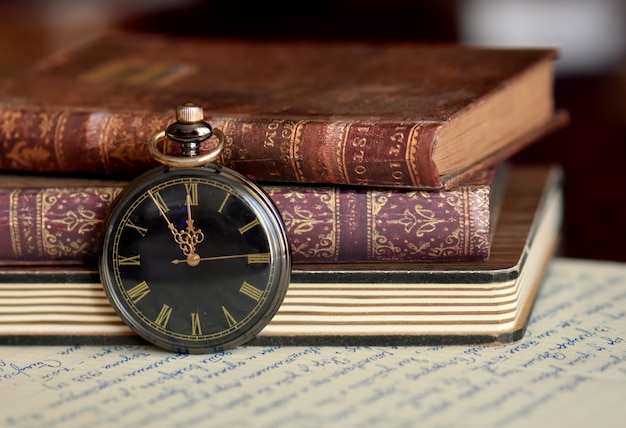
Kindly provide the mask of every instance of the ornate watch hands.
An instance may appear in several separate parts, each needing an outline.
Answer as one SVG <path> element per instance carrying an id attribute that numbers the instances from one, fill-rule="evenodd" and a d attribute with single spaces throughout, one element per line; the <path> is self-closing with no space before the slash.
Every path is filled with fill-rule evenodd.
<path id="1" fill-rule="evenodd" d="M 196 252 L 196 245 L 200 243 L 204 240 L 204 233 L 199 229 L 195 231 L 194 222 L 191 212 L 191 198 L 189 193 L 186 198 L 187 218 L 187 226 L 185 230 L 180 231 L 174 226 L 165 213 L 165 211 L 157 198 L 149 190 L 148 194 L 158 208 L 159 212 L 166 222 L 173 236 L 175 241 L 185 256 L 187 256 L 185 260 L 190 266 L 197 266 L 201 260 L 199 256 Z"/>
<path id="2" fill-rule="evenodd" d="M 240 258 L 248 258 L 248 264 L 259 263 L 270 263 L 270 253 L 253 253 L 251 254 L 242 254 L 228 255 L 208 257 L 198 257 L 194 266 L 198 264 L 202 261 L 210 261 L 231 259 Z M 175 259 L 170 262 L 173 264 L 177 264 L 186 262 L 191 265 L 187 259 Z"/>
<path id="3" fill-rule="evenodd" d="M 199 229 L 195 231 L 194 222 L 191 212 L 191 198 L 188 193 L 186 198 L 187 216 L 187 229 L 176 233 L 175 239 L 183 252 L 187 257 L 186 261 L 191 266 L 196 266 L 200 260 L 198 255 L 195 251 L 196 245 L 200 243 L 204 240 L 204 233 Z"/>

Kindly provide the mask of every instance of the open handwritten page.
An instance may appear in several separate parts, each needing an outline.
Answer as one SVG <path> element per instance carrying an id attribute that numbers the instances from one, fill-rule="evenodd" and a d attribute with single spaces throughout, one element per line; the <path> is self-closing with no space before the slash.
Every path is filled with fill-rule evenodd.
<path id="1" fill-rule="evenodd" d="M 243 347 L 209 355 L 183 355 L 164 352 L 148 346 L 0 347 L 0 425 L 7 427 L 178 427 L 201 426 L 250 427 L 321 427 L 325 426 L 394 427 L 432 426 L 449 427 L 539 427 L 626 426 L 626 264 L 557 259 L 553 262 L 535 306 L 524 340 L 504 346 L 402 347 Z"/>

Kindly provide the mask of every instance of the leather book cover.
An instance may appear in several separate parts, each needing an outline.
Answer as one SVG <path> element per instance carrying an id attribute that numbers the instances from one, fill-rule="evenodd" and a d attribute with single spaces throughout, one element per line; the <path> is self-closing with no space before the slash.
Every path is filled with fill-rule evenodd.
<path id="1" fill-rule="evenodd" d="M 448 191 L 428 192 L 414 190 L 329 186 L 309 186 L 265 185 L 265 189 L 278 208 L 285 222 L 291 243 L 292 259 L 295 263 L 449 260 L 481 260 L 489 257 L 492 219 L 497 216 L 501 191 L 506 186 L 506 164 L 496 172 L 492 169 L 484 171 L 465 184 Z M 0 175 L 0 265 L 74 264 L 95 265 L 101 239 L 103 223 L 112 201 L 126 183 L 121 181 L 96 180 L 60 177 Z"/>
<path id="2" fill-rule="evenodd" d="M 173 120 L 176 105 L 191 101 L 204 107 L 206 120 L 226 133 L 226 144 L 220 162 L 258 181 L 403 187 L 433 190 L 451 188 L 472 176 L 477 170 L 492 166 L 564 123 L 567 115 L 555 110 L 552 84 L 555 49 L 483 48 L 443 44 L 280 41 L 257 41 L 198 39 L 152 34 L 115 32 L 42 59 L 29 68 L 0 81 L 0 170 L 101 174 L 133 176 L 154 165 L 147 148 L 150 137 Z"/>
<path id="3" fill-rule="evenodd" d="M 513 342 L 523 337 L 534 301 L 546 269 L 558 246 L 563 212 L 562 171 L 546 166 L 534 168 L 512 168 L 493 238 L 492 255 L 488 260 L 470 262 L 380 263 L 359 263 L 319 266 L 311 265 L 295 265 L 287 295 L 276 316 L 251 344 L 312 345 L 429 345 L 499 343 Z M 87 267 L 67 267 L 57 265 L 46 267 L 1 267 L 0 275 L 0 343 L 4 345 L 29 344 L 73 344 L 138 342 L 139 338 L 122 322 L 109 304 L 95 269 Z"/>

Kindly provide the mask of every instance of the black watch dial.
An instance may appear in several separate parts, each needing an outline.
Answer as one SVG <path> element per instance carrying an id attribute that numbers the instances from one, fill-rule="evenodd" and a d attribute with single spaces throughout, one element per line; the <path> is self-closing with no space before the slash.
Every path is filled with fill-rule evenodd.
<path id="1" fill-rule="evenodd" d="M 226 168 L 210 166 L 202 168 L 176 169 L 159 168 L 139 178 L 119 196 L 110 213 L 100 263 L 101 276 L 109 299 L 122 319 L 144 339 L 170 350 L 186 352 L 211 352 L 221 348 L 245 343 L 267 325 L 280 306 L 289 284 L 290 259 L 286 232 L 277 211 L 265 193 L 242 176 Z"/>

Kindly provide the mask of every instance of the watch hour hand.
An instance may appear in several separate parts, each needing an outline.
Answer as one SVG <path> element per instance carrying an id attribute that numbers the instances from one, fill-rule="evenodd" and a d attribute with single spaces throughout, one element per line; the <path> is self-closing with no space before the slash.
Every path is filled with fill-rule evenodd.
<path id="1" fill-rule="evenodd" d="M 195 246 L 200 243 L 204 240 L 204 235 L 201 229 L 196 230 L 194 227 L 194 221 L 191 212 L 191 198 L 188 194 L 186 199 L 187 215 L 187 221 L 186 234 L 183 232 L 185 236 L 184 240 L 191 248 L 191 253 L 195 252 Z"/>
<path id="2" fill-rule="evenodd" d="M 149 190 L 148 194 L 153 201 L 159 211 L 160 215 L 164 218 L 173 236 L 175 241 L 179 246 L 183 254 L 187 256 L 187 262 L 191 265 L 193 263 L 197 264 L 196 260 L 200 257 L 195 252 L 196 245 L 204 240 L 204 233 L 200 230 L 195 230 L 193 226 L 193 221 L 190 208 L 190 198 L 188 194 L 186 202 L 188 215 L 188 221 L 187 228 L 181 231 L 179 231 L 169 219 L 166 214 L 161 204 L 153 194 Z"/>

